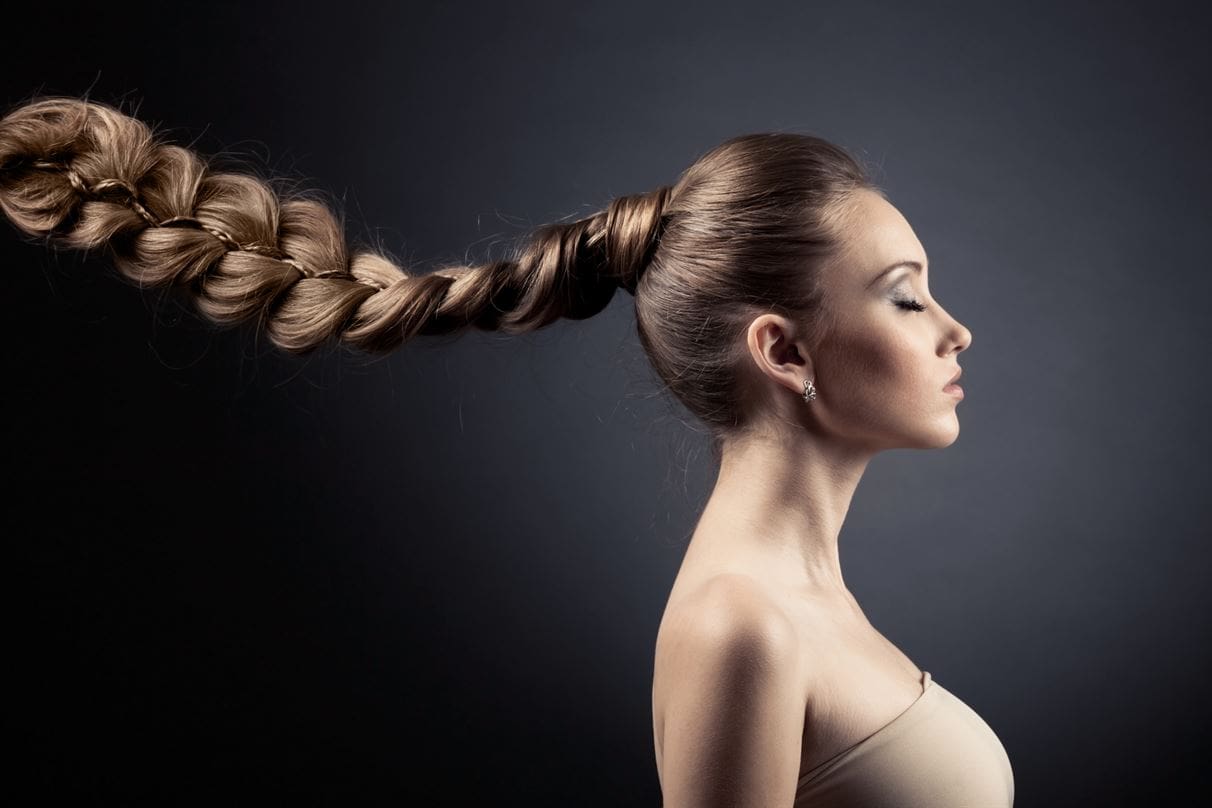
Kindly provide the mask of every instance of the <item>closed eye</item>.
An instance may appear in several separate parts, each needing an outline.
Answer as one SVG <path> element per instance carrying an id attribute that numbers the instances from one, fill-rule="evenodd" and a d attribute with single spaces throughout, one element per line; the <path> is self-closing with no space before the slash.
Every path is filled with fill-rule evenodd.
<path id="1" fill-rule="evenodd" d="M 915 299 L 897 299 L 893 302 L 900 308 L 907 310 L 919 312 L 926 310 L 927 306 Z"/>

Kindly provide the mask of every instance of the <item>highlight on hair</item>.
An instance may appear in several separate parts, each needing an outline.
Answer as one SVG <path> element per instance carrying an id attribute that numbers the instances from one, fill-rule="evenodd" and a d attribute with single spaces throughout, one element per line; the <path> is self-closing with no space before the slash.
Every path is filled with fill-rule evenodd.
<path id="1" fill-rule="evenodd" d="M 724 442 L 746 432 L 756 415 L 744 402 L 744 330 L 756 315 L 773 311 L 805 324 L 815 346 L 831 328 L 819 268 L 840 246 L 839 216 L 855 189 L 877 189 L 860 164 L 843 149 L 819 137 L 786 132 L 746 134 L 729 139 L 702 155 L 673 184 L 614 199 L 603 209 L 580 220 L 541 225 L 505 258 L 476 266 L 454 265 L 416 276 L 377 251 L 348 248 L 341 221 L 326 203 L 249 174 L 212 169 L 212 162 L 191 150 L 163 141 L 145 123 L 104 102 L 53 95 L 15 106 L 0 121 L 0 210 L 25 235 L 83 251 L 103 248 L 123 277 L 142 286 L 184 287 L 201 313 L 222 326 L 254 320 L 276 347 L 305 354 L 333 339 L 368 353 L 387 353 L 414 336 L 453 334 L 472 328 L 522 334 L 560 319 L 584 319 L 604 309 L 620 286 L 635 296 L 637 331 L 644 350 L 668 390 L 707 427 L 717 461 Z"/>

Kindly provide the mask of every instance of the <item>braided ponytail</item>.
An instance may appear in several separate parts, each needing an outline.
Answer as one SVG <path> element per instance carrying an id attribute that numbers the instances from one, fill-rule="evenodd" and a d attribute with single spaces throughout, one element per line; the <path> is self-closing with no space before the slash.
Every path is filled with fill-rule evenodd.
<path id="1" fill-rule="evenodd" d="M 380 253 L 348 250 L 341 224 L 326 204 L 301 194 L 284 197 L 259 178 L 241 173 L 211 171 L 206 161 L 189 149 L 159 141 L 147 125 L 109 105 L 70 97 L 48 97 L 17 107 L 0 120 L 0 209 L 21 232 L 84 251 L 105 247 L 122 276 L 136 284 L 185 287 L 194 295 L 199 311 L 223 326 L 255 319 L 276 346 L 295 353 L 309 352 L 333 337 L 364 351 L 386 353 L 413 336 L 454 333 L 470 327 L 516 333 L 538 328 L 560 317 L 585 318 L 605 307 L 620 284 L 635 278 L 637 253 L 610 228 L 640 229 L 650 239 L 649 224 L 637 225 L 627 197 L 587 220 L 541 227 L 513 260 L 497 260 L 481 266 L 452 266 L 427 275 L 412 275 Z M 608 270 L 605 250 L 618 252 L 626 273 L 619 279 Z"/>

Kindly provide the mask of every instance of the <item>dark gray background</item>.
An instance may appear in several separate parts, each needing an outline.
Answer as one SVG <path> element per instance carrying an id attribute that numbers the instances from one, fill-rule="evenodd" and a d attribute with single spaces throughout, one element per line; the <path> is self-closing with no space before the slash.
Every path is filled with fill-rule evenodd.
<path id="1" fill-rule="evenodd" d="M 762 4 L 258 4 L 213 3 L 40 5 L 9 15 L 0 56 L 0 100 L 8 106 L 37 93 L 92 94 L 161 127 L 169 139 L 210 154 L 224 150 L 328 193 L 344 206 L 351 243 L 376 243 L 419 270 L 494 255 L 533 224 L 591 213 L 615 197 L 669 183 L 704 150 L 740 132 L 790 130 L 826 136 L 867 160 L 928 251 L 933 294 L 975 334 L 965 355 L 960 439 L 945 451 L 896 451 L 876 458 L 856 494 L 841 538 L 844 573 L 876 626 L 994 727 L 1014 763 L 1018 806 L 1208 805 L 1208 765 L 1192 748 L 1209 735 L 1208 473 L 1209 135 L 1207 16 L 1197 4 L 847 2 Z M 520 337 L 475 333 L 456 339 L 419 339 L 376 363 L 329 351 L 294 360 L 245 329 L 214 331 L 173 296 L 124 284 L 103 260 L 31 244 L 6 222 L 0 246 L 4 308 L 5 549 L 13 596 L 4 628 L 15 786 L 117 802 L 292 795 L 342 804 L 412 800 L 434 805 L 658 805 L 650 707 L 652 649 L 665 598 L 714 474 L 704 435 L 660 392 L 635 339 L 632 298 L 622 291 L 602 315 Z"/>

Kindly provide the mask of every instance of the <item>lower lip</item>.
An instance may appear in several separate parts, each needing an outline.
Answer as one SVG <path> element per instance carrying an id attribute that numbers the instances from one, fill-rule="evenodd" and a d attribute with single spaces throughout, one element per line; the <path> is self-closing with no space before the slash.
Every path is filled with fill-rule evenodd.
<path id="1" fill-rule="evenodd" d="M 956 396 L 962 399 L 964 396 L 963 389 L 958 384 L 952 383 L 943 388 L 943 392 Z"/>

